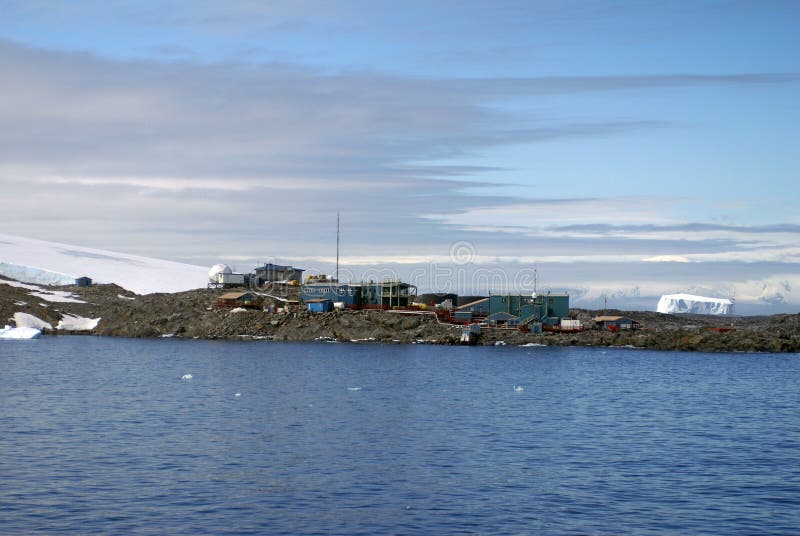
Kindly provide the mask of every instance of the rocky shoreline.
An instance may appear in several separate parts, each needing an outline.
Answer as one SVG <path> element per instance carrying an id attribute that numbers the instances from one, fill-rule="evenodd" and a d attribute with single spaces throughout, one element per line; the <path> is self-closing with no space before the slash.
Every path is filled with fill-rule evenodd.
<path id="1" fill-rule="evenodd" d="M 325 313 L 298 312 L 277 314 L 257 309 L 236 310 L 212 308 L 212 304 L 221 291 L 206 289 L 170 294 L 135 295 L 115 285 L 98 285 L 91 287 L 57 287 L 84 303 L 48 301 L 32 295 L 29 289 L 0 284 L 0 312 L 4 319 L 12 319 L 16 312 L 31 314 L 55 326 L 65 314 L 102 319 L 92 331 L 45 330 L 45 334 L 90 334 L 102 336 L 198 339 L 299 341 L 335 341 L 360 343 L 458 345 L 462 327 L 439 323 L 431 315 L 424 317 L 401 315 L 383 311 L 340 311 Z M 524 334 L 516 330 L 484 328 L 476 343 L 480 345 L 518 345 L 629 347 L 674 351 L 755 352 L 800 352 L 800 314 L 753 317 L 714 317 L 691 315 L 669 315 L 637 311 L 603 311 L 602 313 L 628 316 L 640 322 L 644 329 L 616 333 L 591 330 L 575 333 Z M 571 315 L 586 324 L 600 312 L 573 308 Z"/>

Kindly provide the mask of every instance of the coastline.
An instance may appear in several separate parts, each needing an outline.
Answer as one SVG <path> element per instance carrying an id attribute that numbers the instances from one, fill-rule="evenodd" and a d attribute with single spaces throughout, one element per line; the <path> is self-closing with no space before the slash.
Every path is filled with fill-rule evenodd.
<path id="1" fill-rule="evenodd" d="M 56 288 L 74 296 L 78 302 L 48 302 L 31 298 L 27 289 L 0 284 L 0 312 L 9 320 L 18 312 L 30 314 L 55 326 L 64 314 L 101 320 L 93 330 L 44 330 L 43 335 L 84 334 L 115 337 L 270 341 L 331 341 L 366 344 L 422 344 L 459 345 L 462 326 L 438 323 L 433 316 L 406 316 L 378 310 L 346 310 L 323 313 L 296 312 L 277 314 L 257 309 L 236 310 L 215 309 L 211 305 L 221 291 L 205 289 L 169 294 L 135 295 L 115 285 L 99 285 L 83 288 L 70 286 Z M 670 315 L 641 311 L 591 311 L 572 308 L 571 315 L 587 325 L 598 314 L 617 314 L 637 319 L 644 328 L 633 331 L 608 332 L 589 329 L 581 332 L 529 334 L 513 329 L 483 329 L 474 344 L 485 346 L 518 346 L 531 345 L 554 346 L 621 347 L 671 351 L 746 352 L 800 352 L 800 314 L 753 317 L 713 317 L 698 315 Z"/>

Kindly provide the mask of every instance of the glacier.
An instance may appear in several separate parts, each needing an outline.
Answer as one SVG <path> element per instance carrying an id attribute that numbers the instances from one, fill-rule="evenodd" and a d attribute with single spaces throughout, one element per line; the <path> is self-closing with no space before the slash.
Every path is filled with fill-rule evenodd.
<path id="1" fill-rule="evenodd" d="M 148 294 L 160 292 L 171 293 L 205 287 L 208 276 L 207 267 L 71 245 L 0 234 L 0 275 L 26 283 L 45 285 L 61 285 L 74 284 L 76 278 L 82 276 L 91 277 L 95 283 L 114 283 L 137 294 Z"/>
<path id="2" fill-rule="evenodd" d="M 729 299 L 705 297 L 681 293 L 661 296 L 656 309 L 657 313 L 676 314 L 682 313 L 687 314 L 722 315 L 729 315 L 734 313 L 734 302 Z"/>

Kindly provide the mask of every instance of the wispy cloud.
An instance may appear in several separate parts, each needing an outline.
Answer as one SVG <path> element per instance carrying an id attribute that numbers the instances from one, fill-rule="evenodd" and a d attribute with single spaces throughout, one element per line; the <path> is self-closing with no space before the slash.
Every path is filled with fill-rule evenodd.
<path id="1" fill-rule="evenodd" d="M 506 98 L 552 96 L 626 90 L 647 91 L 676 87 L 709 87 L 795 84 L 799 79 L 792 73 L 633 76 L 436 78 L 392 76 L 369 71 L 335 72 L 284 63 L 194 63 L 190 61 L 115 61 L 86 54 L 33 49 L 0 39 L 0 70 L 4 92 L 0 104 L 0 184 L 6 200 L 0 221 L 7 232 L 110 248 L 170 257 L 215 260 L 223 250 L 233 259 L 284 258 L 323 264 L 331 260 L 334 214 L 341 210 L 345 216 L 344 249 L 348 265 L 448 263 L 450 243 L 466 239 L 475 244 L 475 266 L 534 264 L 655 265 L 725 262 L 800 262 L 796 245 L 800 226 L 789 224 L 748 227 L 689 222 L 679 209 L 698 200 L 646 196 L 537 199 L 495 193 L 499 182 L 481 183 L 481 177 L 501 171 L 504 164 L 472 165 L 458 159 L 499 147 L 568 140 L 605 140 L 671 128 L 671 122 L 655 117 L 514 113 L 490 104 Z M 160 54 L 189 59 L 192 50 L 165 47 Z"/>

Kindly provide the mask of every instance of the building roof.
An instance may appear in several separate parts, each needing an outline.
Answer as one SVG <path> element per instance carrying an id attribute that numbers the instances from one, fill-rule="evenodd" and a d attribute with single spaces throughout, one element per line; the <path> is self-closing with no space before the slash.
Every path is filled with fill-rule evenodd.
<path id="1" fill-rule="evenodd" d="M 272 263 L 267 263 L 262 266 L 256 268 L 257 271 L 299 271 L 301 272 L 306 270 L 296 268 L 291 266 L 279 265 Z"/>
<path id="2" fill-rule="evenodd" d="M 599 316 L 594 318 L 593 317 L 593 321 L 598 322 L 612 322 L 622 320 L 633 320 L 627 317 L 619 316 Z"/>
<path id="3" fill-rule="evenodd" d="M 393 287 L 412 287 L 416 288 L 416 286 L 409 283 L 407 283 L 397 280 L 385 280 L 380 282 L 362 282 L 360 286 L 369 287 L 380 287 L 384 286 Z"/>
<path id="4" fill-rule="evenodd" d="M 490 293 L 490 296 L 515 297 L 522 297 L 529 298 L 534 297 L 533 295 L 534 293 L 508 292 L 497 292 L 493 293 Z M 556 296 L 561 297 L 568 297 L 570 293 L 564 292 L 537 292 L 535 297 L 545 297 L 549 296 L 554 297 Z"/>
<path id="5" fill-rule="evenodd" d="M 248 295 L 252 296 L 252 293 L 248 292 L 230 292 L 220 295 L 219 299 L 231 300 L 235 300 Z"/>
<path id="6" fill-rule="evenodd" d="M 490 298 L 486 297 L 488 298 L 484 298 L 456 307 L 457 310 L 465 309 L 475 305 L 489 301 Z"/>
<path id="7" fill-rule="evenodd" d="M 325 281 L 323 282 L 314 282 L 306 283 L 302 284 L 302 287 L 320 288 L 333 287 L 351 287 L 355 288 L 357 287 L 361 287 L 362 285 L 358 283 L 347 283 L 331 281 Z"/>

